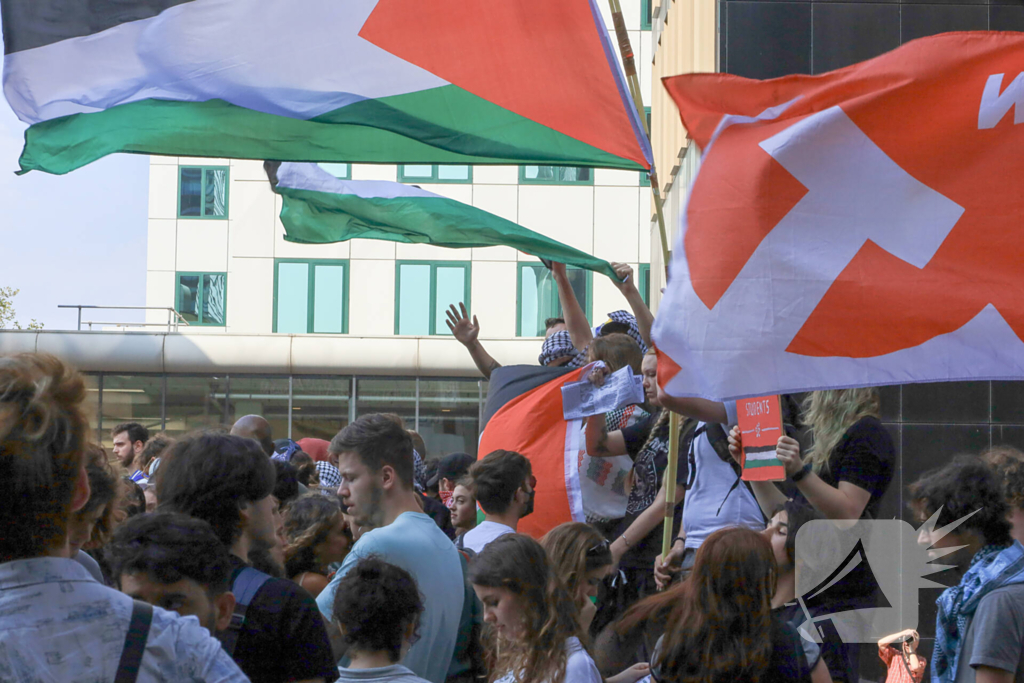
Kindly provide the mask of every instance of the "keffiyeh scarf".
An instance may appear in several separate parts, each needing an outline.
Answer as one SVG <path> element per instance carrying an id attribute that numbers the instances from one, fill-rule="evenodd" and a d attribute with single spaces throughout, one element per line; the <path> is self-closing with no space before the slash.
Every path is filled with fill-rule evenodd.
<path id="1" fill-rule="evenodd" d="M 995 589 L 1009 585 L 1024 583 L 1024 546 L 1015 541 L 1011 546 L 1005 548 L 993 545 L 985 546 L 975 554 L 967 571 L 959 583 L 945 590 L 936 601 L 938 608 L 932 666 L 932 683 L 952 683 L 955 679 L 962 648 L 962 642 L 970 622 L 983 598 Z"/>

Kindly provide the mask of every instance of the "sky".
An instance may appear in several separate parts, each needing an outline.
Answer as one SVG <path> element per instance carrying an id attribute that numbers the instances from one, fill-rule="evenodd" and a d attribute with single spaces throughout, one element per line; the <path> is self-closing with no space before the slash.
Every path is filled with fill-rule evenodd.
<path id="1" fill-rule="evenodd" d="M 0 287 L 10 286 L 21 290 L 14 300 L 17 319 L 24 325 L 34 318 L 50 329 L 77 329 L 77 311 L 56 308 L 58 304 L 145 305 L 146 256 L 149 156 L 142 155 L 114 154 L 61 177 L 36 171 L 16 177 L 26 124 L 19 121 L 4 97 L 0 99 Z M 92 313 L 95 320 L 133 322 L 142 320 L 142 311 L 105 311 Z"/>

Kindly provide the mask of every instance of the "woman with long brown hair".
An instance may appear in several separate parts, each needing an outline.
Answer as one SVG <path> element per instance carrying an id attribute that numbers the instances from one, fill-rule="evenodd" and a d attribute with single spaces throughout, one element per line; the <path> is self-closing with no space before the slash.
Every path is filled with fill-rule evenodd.
<path id="1" fill-rule="evenodd" d="M 472 561 L 468 578 L 484 608 L 486 662 L 490 673 L 488 683 L 602 683 L 602 679 L 585 645 L 586 637 L 578 621 L 576 606 L 553 572 L 543 547 L 530 537 L 520 534 L 506 534 L 489 543 Z"/>
<path id="2" fill-rule="evenodd" d="M 311 492 L 295 500 L 284 510 L 284 532 L 287 543 L 284 553 L 286 575 L 315 598 L 329 583 L 329 565 L 343 560 L 353 545 L 352 535 L 336 499 Z"/>
<path id="3" fill-rule="evenodd" d="M 665 683 L 769 683 L 810 682 L 810 674 L 797 631 L 772 613 L 772 598 L 778 581 L 778 567 L 770 544 L 764 536 L 750 529 L 733 527 L 713 532 L 699 548 L 689 577 L 663 593 L 649 597 L 631 608 L 614 628 L 626 632 L 649 620 L 664 622 L 664 633 L 654 646 L 651 661 L 652 679 Z"/>
<path id="4" fill-rule="evenodd" d="M 598 588 L 605 576 L 611 572 L 613 567 L 613 558 L 607 541 L 597 529 L 585 523 L 569 522 L 557 526 L 542 537 L 540 542 L 547 553 L 553 571 L 577 606 L 582 631 L 588 631 L 596 611 L 596 600 Z"/>

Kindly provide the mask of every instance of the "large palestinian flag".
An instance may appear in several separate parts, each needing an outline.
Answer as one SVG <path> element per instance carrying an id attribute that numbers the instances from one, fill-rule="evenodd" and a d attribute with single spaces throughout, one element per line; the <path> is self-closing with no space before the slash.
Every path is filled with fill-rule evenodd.
<path id="1" fill-rule="evenodd" d="M 517 0 L 513 2 L 474 0 L 103 0 L 1 0 L 5 50 L 4 93 L 18 117 L 29 125 L 21 169 L 65 173 L 113 152 L 133 152 L 171 155 L 337 162 L 478 163 L 528 163 L 637 169 L 649 169 L 652 156 L 595 0 Z"/>
<path id="2" fill-rule="evenodd" d="M 480 458 L 497 449 L 511 450 L 521 453 L 531 461 L 532 471 L 537 480 L 533 514 L 522 518 L 517 531 L 538 538 L 562 522 L 585 521 L 579 477 L 579 453 L 583 446 L 582 420 L 565 421 L 563 415 L 561 387 L 568 382 L 578 381 L 591 366 L 568 371 L 561 368 L 547 368 L 539 366 L 507 366 L 496 369 L 491 376 L 484 416 L 486 420 L 477 450 Z"/>

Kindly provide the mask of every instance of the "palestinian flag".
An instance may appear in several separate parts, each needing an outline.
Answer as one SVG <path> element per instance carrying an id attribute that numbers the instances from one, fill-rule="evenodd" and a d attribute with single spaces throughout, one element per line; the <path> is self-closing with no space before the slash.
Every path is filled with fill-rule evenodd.
<path id="1" fill-rule="evenodd" d="M 66 173 L 115 151 L 190 156 L 337 162 L 499 164 L 519 163 L 649 169 L 652 155 L 595 0 L 517 0 L 511 3 L 474 0 L 153 0 L 130 2 L 108 0 L 2 0 L 5 57 L 3 90 L 17 116 L 29 125 L 21 169 Z"/>
<path id="2" fill-rule="evenodd" d="M 521 453 L 531 461 L 532 471 L 537 480 L 533 514 L 522 518 L 517 531 L 538 538 L 562 522 L 585 521 L 579 478 L 578 457 L 582 447 L 582 420 L 565 421 L 563 417 L 561 388 L 565 383 L 580 380 L 590 366 L 569 371 L 559 368 L 548 368 L 537 366 L 505 366 L 492 372 L 485 412 L 486 422 L 479 442 L 478 453 L 480 458 L 497 449 L 511 450 Z"/>
<path id="3" fill-rule="evenodd" d="M 281 218 L 289 241 L 311 244 L 339 242 L 355 238 L 374 239 L 408 243 L 423 243 L 452 248 L 462 248 L 506 245 L 535 256 L 595 271 L 617 279 L 609 263 L 483 210 L 406 184 L 384 181 L 362 181 L 340 180 L 313 163 L 266 162 L 265 166 L 273 188 L 283 199 Z"/>

